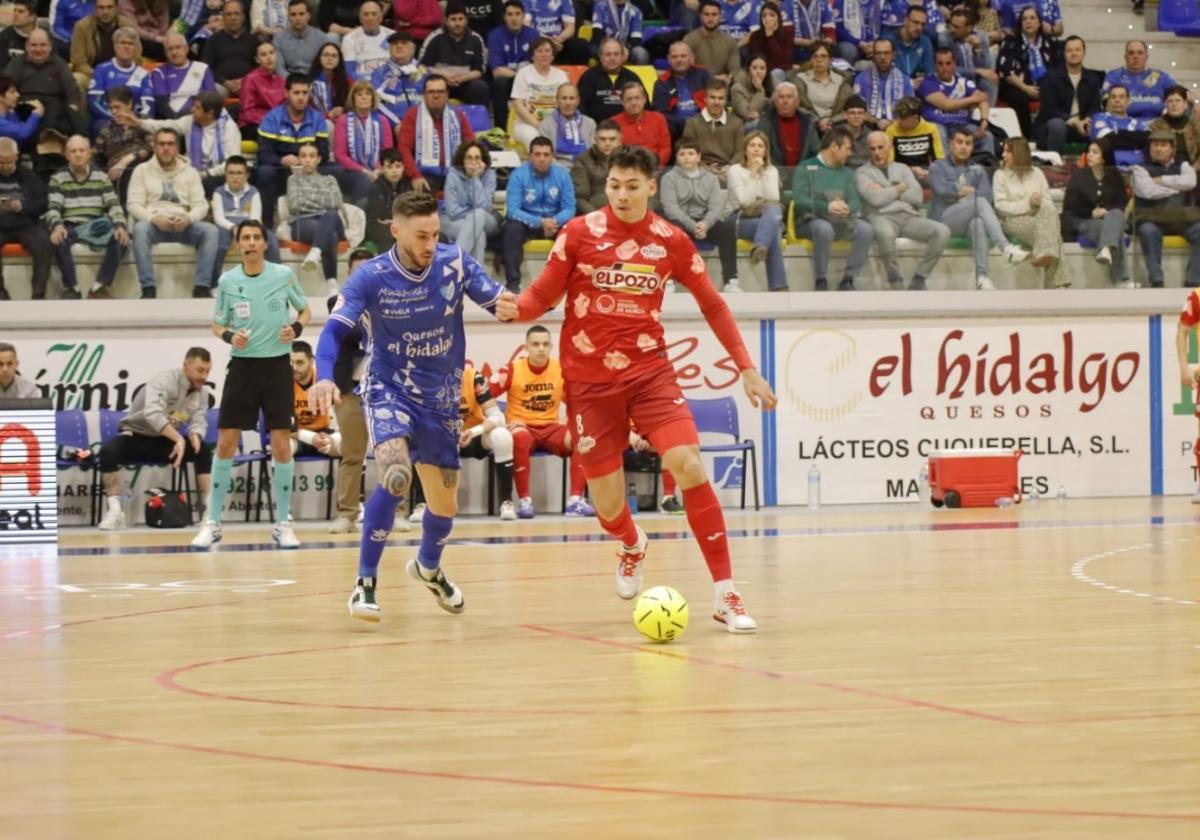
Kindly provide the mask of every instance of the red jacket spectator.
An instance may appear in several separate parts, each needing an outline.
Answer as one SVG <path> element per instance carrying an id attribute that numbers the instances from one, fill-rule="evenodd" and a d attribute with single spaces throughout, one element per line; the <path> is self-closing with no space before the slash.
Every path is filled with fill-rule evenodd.
<path id="1" fill-rule="evenodd" d="M 422 41 L 443 24 L 442 12 L 437 0 L 392 0 L 395 20 L 394 30 L 407 32 L 413 37 L 419 47 Z"/>
<path id="2" fill-rule="evenodd" d="M 411 181 L 423 176 L 418 167 L 416 156 L 416 133 L 417 121 L 423 107 L 419 105 L 409 108 L 397 129 L 397 144 L 403 160 L 405 176 Z M 441 156 L 439 162 L 443 177 L 452 163 L 454 149 L 447 154 L 440 121 L 432 120 L 440 140 Z M 473 131 L 464 113 L 456 111 L 461 127 L 461 142 L 468 142 L 474 138 Z"/>
<path id="3" fill-rule="evenodd" d="M 239 95 L 240 105 L 238 120 L 239 127 L 257 126 L 269 110 L 285 102 L 285 78 L 272 70 L 257 67 L 244 77 Z"/>
<path id="4" fill-rule="evenodd" d="M 610 118 L 621 127 L 623 144 L 636 145 L 646 148 L 657 156 L 661 166 L 667 166 L 671 155 L 671 140 L 667 122 L 661 114 L 651 111 L 645 111 L 635 120 L 622 112 Z"/>

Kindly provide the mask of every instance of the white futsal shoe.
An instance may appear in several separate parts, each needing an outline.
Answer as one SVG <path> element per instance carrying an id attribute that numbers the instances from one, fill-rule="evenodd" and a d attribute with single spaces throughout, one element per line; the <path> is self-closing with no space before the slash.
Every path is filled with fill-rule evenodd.
<path id="1" fill-rule="evenodd" d="M 216 543 L 220 542 L 222 535 L 221 524 L 207 519 L 201 526 L 199 531 L 191 542 L 192 549 L 207 549 Z"/>
<path id="2" fill-rule="evenodd" d="M 638 526 L 637 526 L 638 541 L 634 547 L 623 547 L 618 553 L 618 564 L 615 574 L 616 587 L 618 596 L 625 600 L 630 600 L 636 597 L 643 585 L 643 572 L 642 565 L 648 545 L 648 538 L 644 531 Z"/>
<path id="3" fill-rule="evenodd" d="M 421 523 L 423 520 L 424 513 L 427 507 L 426 503 L 419 503 L 413 508 L 412 512 L 408 517 L 408 522 L 415 523 Z"/>
<path id="4" fill-rule="evenodd" d="M 500 504 L 499 519 L 503 521 L 512 521 L 516 520 L 517 516 L 514 504 L 511 500 L 505 500 Z"/>
<path id="5" fill-rule="evenodd" d="M 720 592 L 717 596 L 715 605 L 714 620 L 725 624 L 727 631 L 734 634 L 748 634 L 757 632 L 757 624 L 753 618 L 749 616 L 742 602 L 740 594 L 735 590 L 731 588 Z"/>
<path id="6" fill-rule="evenodd" d="M 329 525 L 327 531 L 332 534 L 341 534 L 350 533 L 355 530 L 355 525 L 348 516 L 338 516 Z"/>
<path id="7" fill-rule="evenodd" d="M 294 521 L 289 517 L 288 519 L 278 522 L 275 527 L 272 535 L 273 539 L 280 549 L 290 550 L 299 549 L 300 545 L 294 531 Z"/>
<path id="8" fill-rule="evenodd" d="M 375 598 L 377 578 L 358 578 L 348 601 L 348 610 L 353 617 L 367 622 L 378 623 L 381 619 L 381 609 Z"/>
<path id="9" fill-rule="evenodd" d="M 462 592 L 457 585 L 447 578 L 440 567 L 433 571 L 431 578 L 426 576 L 430 573 L 421 566 L 415 557 L 406 565 L 406 570 L 409 576 L 421 583 L 434 594 L 440 607 L 448 612 L 455 614 L 461 614 L 465 607 L 465 599 Z"/>
<path id="10" fill-rule="evenodd" d="M 119 508 L 109 508 L 98 526 L 100 530 L 109 531 L 114 531 L 123 529 L 126 524 L 126 518 L 124 512 Z"/>

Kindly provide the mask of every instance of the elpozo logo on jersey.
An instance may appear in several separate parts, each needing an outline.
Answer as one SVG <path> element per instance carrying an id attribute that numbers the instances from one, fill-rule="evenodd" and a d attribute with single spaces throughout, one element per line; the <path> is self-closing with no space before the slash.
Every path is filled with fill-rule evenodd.
<path id="1" fill-rule="evenodd" d="M 622 262 L 606 267 L 596 269 L 591 278 L 594 285 L 600 288 L 635 294 L 652 294 L 661 286 L 662 282 L 653 265 Z"/>

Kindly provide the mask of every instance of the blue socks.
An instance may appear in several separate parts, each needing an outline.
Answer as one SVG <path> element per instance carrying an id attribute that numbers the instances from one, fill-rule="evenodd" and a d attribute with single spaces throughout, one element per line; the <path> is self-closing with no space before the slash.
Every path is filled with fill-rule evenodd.
<path id="1" fill-rule="evenodd" d="M 290 505 L 292 493 L 294 470 L 294 459 L 284 463 L 272 460 L 273 473 L 272 478 L 276 509 L 276 518 L 278 522 L 285 522 L 290 516 Z"/>
<path id="2" fill-rule="evenodd" d="M 439 567 L 441 557 L 444 550 L 446 540 L 453 528 L 453 518 L 436 515 L 427 506 L 423 518 L 423 533 L 418 557 L 418 561 L 423 570 L 433 571 Z"/>
<path id="3" fill-rule="evenodd" d="M 214 456 L 212 464 L 210 496 L 205 518 L 215 522 L 220 522 L 233 464 L 233 459 L 225 459 Z"/>
<path id="4" fill-rule="evenodd" d="M 365 503 L 362 536 L 360 547 L 359 576 L 365 578 L 376 578 L 382 554 L 394 524 L 397 506 L 401 500 L 389 493 L 382 487 L 377 487 Z"/>

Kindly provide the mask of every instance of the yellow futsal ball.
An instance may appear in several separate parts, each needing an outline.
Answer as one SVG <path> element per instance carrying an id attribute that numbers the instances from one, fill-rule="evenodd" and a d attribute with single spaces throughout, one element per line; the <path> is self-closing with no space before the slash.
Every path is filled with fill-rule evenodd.
<path id="1" fill-rule="evenodd" d="M 665 586 L 656 586 L 644 591 L 636 602 L 633 618 L 636 629 L 650 640 L 657 642 L 668 642 L 679 638 L 687 628 L 689 617 L 689 608 L 686 599 L 675 589 Z"/>

